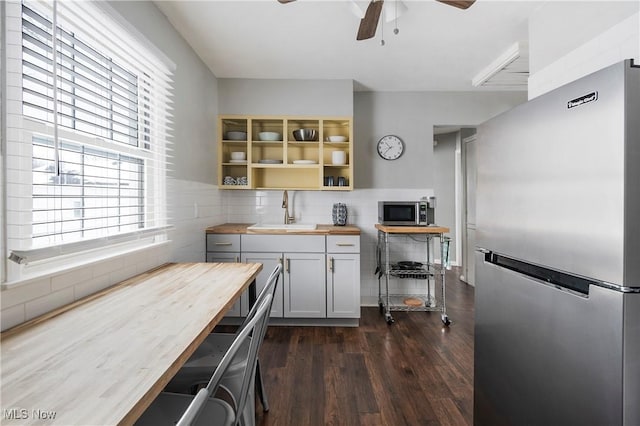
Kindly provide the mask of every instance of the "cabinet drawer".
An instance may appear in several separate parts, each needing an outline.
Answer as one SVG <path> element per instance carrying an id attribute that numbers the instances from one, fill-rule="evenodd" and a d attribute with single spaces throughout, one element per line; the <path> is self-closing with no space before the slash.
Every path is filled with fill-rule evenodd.
<path id="1" fill-rule="evenodd" d="M 360 236 L 346 235 L 343 236 L 339 235 L 328 235 L 327 238 L 327 253 L 360 253 Z"/>
<path id="2" fill-rule="evenodd" d="M 240 253 L 236 252 L 228 252 L 230 253 L 222 252 L 208 252 L 206 258 L 206 262 L 219 262 L 236 263 L 240 263 Z"/>
<path id="3" fill-rule="evenodd" d="M 207 252 L 240 252 L 240 234 L 207 234 L 207 244 L 206 248 Z"/>
<path id="4" fill-rule="evenodd" d="M 319 235 L 261 235 L 247 234 L 242 236 L 242 252 L 304 252 L 309 253 L 318 252 L 325 253 L 325 236 Z"/>

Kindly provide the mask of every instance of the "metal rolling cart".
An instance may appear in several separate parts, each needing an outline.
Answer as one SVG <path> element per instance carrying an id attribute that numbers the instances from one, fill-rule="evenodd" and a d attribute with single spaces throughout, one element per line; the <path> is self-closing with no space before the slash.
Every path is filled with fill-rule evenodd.
<path id="1" fill-rule="evenodd" d="M 377 224 L 375 226 L 378 231 L 377 252 L 377 269 L 379 288 L 379 304 L 381 313 L 383 313 L 388 324 L 393 324 L 395 321 L 391 315 L 391 311 L 435 311 L 442 312 L 441 319 L 444 325 L 449 326 L 451 322 L 446 313 L 445 286 L 445 267 L 448 263 L 450 239 L 443 235 L 449 232 L 449 228 L 436 226 L 389 226 Z M 421 236 L 425 239 L 420 241 L 426 244 L 426 257 L 425 262 L 406 261 L 391 261 L 390 256 L 390 237 L 403 235 L 414 237 Z M 401 279 L 405 278 L 425 280 L 426 285 L 423 293 L 417 294 L 390 294 L 389 285 L 391 277 Z M 432 242 L 434 238 L 438 239 L 440 251 L 441 265 L 436 265 L 433 258 Z"/>

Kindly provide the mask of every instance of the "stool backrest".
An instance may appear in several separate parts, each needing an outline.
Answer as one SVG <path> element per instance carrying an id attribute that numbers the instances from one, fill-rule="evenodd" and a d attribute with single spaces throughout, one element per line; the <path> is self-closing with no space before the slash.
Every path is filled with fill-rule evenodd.
<path id="1" fill-rule="evenodd" d="M 263 336 L 268 320 L 272 302 L 272 294 L 267 294 L 260 303 L 256 303 L 257 308 L 254 315 L 238 333 L 213 374 L 206 387 L 200 390 L 185 411 L 177 425 L 184 426 L 193 424 L 202 410 L 209 397 L 214 396 L 220 385 L 221 380 L 231 365 L 234 358 L 238 355 L 240 350 L 247 351 L 246 356 L 247 361 L 242 374 L 242 386 L 235 392 L 225 388 L 234 401 L 235 421 L 234 426 L 239 423 L 245 405 L 256 367 L 257 356 L 261 341 L 261 338 L 253 338 L 252 336 Z"/>

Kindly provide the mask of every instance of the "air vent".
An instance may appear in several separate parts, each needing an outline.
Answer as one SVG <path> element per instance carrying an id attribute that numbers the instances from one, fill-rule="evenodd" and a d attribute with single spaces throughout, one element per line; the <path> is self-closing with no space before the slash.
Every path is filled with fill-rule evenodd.
<path id="1" fill-rule="evenodd" d="M 497 89 L 506 89 L 519 90 L 526 89 L 528 85 L 529 69 L 529 65 L 528 50 L 526 44 L 520 43 L 515 43 L 488 66 L 475 76 L 472 81 L 473 85 L 477 87 L 485 87 Z"/>

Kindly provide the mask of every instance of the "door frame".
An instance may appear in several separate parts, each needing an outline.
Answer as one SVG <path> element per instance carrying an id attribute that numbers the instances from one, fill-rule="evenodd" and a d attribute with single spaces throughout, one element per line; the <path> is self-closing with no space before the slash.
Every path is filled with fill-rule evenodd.
<path id="1" fill-rule="evenodd" d="M 456 208 L 456 213 L 460 215 L 460 233 L 462 242 L 461 247 L 462 252 L 461 257 L 462 261 L 460 265 L 462 269 L 460 279 L 470 285 L 474 285 L 473 278 L 475 274 L 469 272 L 470 268 L 474 268 L 475 264 L 473 255 L 474 247 L 470 247 L 468 214 L 467 197 L 469 190 L 476 190 L 468 188 L 468 179 L 467 173 L 468 169 L 467 152 L 467 145 L 477 140 L 475 133 L 461 140 L 460 148 L 461 160 L 460 176 L 461 190 L 459 208 Z M 475 223 L 471 225 L 475 226 Z"/>

